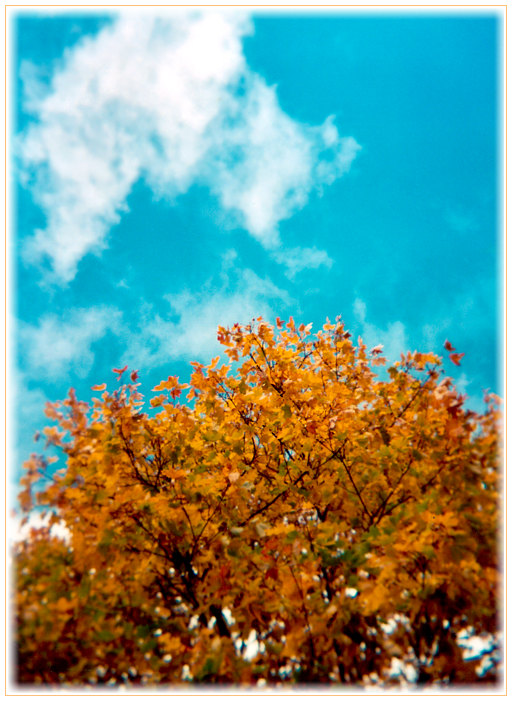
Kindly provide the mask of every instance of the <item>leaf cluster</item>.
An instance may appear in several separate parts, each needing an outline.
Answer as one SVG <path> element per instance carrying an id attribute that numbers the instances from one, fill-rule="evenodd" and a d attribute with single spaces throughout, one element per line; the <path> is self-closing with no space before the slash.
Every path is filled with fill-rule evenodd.
<path id="1" fill-rule="evenodd" d="M 369 351 L 360 340 L 355 344 L 339 319 L 312 335 L 311 327 L 278 320 L 275 327 L 259 319 L 249 325 L 218 329 L 229 363 L 194 364 L 188 385 L 171 376 L 159 384 L 146 412 L 134 372 L 112 392 L 99 385 L 92 405 L 79 401 L 72 390 L 64 401 L 47 408 L 57 425 L 46 430 L 47 442 L 59 446 L 66 456 L 66 468 L 52 474 L 43 458 L 34 456 L 27 462 L 20 502 L 28 516 L 35 507 L 52 513 L 50 525 L 37 529 L 16 548 L 16 620 L 19 682 L 52 684 L 111 684 L 252 683 L 394 684 L 405 678 L 428 684 L 494 682 L 497 672 L 496 656 L 490 647 L 484 660 L 465 655 L 461 635 L 488 635 L 497 645 L 500 555 L 497 542 L 500 478 L 500 415 L 497 397 L 488 396 L 485 414 L 469 411 L 434 353 L 412 352 L 388 367 L 379 346 Z M 69 531 L 68 543 L 52 536 L 51 524 L 60 521 Z M 48 481 L 37 491 L 42 475 Z"/>

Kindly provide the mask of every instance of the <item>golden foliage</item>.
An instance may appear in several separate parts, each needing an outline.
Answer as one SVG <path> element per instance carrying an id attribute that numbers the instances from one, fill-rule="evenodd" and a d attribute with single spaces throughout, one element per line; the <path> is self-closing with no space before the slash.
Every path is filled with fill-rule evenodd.
<path id="1" fill-rule="evenodd" d="M 103 383 L 92 388 L 103 393 L 88 406 L 73 394 L 46 412 L 59 424 L 44 431 L 48 442 L 61 447 L 67 458 L 66 470 L 49 475 L 46 461 L 34 455 L 27 463 L 20 500 L 23 511 L 31 512 L 35 486 L 45 473 L 50 483 L 35 495 L 35 503 L 55 513 L 70 530 L 69 544 L 51 536 L 51 526 L 38 529 L 15 549 L 18 674 L 20 682 L 68 684 L 142 684 L 291 682 L 350 683 L 393 682 L 393 658 L 411 661 L 417 682 L 470 683 L 494 678 L 495 670 L 478 675 L 479 659 L 464 659 L 457 636 L 464 632 L 496 634 L 499 587 L 498 519 L 500 420 L 497 397 L 488 396 L 485 414 L 468 411 L 435 354 L 407 353 L 401 361 L 375 373 L 371 367 L 385 363 L 380 345 L 368 352 L 361 340 L 355 346 L 341 323 L 328 323 L 314 336 L 308 326 L 277 320 L 276 329 L 259 319 L 254 324 L 218 330 L 230 364 L 194 365 L 189 385 L 170 377 L 155 387 L 151 413 L 145 413 L 136 374 L 110 394 Z M 121 381 L 126 368 L 114 370 Z"/>

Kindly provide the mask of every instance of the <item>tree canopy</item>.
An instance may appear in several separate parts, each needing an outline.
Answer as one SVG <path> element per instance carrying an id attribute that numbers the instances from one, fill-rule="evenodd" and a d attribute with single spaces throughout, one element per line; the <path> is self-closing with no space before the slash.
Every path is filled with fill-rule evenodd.
<path id="1" fill-rule="evenodd" d="M 275 327 L 258 318 L 250 325 L 218 329 L 228 363 L 195 364 L 188 385 L 171 376 L 158 385 L 146 410 L 136 372 L 116 368 L 118 381 L 113 392 L 98 384 L 92 404 L 79 400 L 72 389 L 64 401 L 47 407 L 47 414 L 56 424 L 44 430 L 47 442 L 65 453 L 66 467 L 56 471 L 47 457 L 34 455 L 26 462 L 20 501 L 27 519 L 39 508 L 47 511 L 50 521 L 15 546 L 17 680 L 21 683 L 66 684 L 347 684 L 352 685 L 393 684 L 405 679 L 418 684 L 463 684 L 497 681 L 500 589 L 499 517 L 501 422 L 498 397 L 488 394 L 482 415 L 470 410 L 443 368 L 441 355 L 408 351 L 399 362 L 388 364 L 379 346 L 368 350 L 360 339 L 356 344 L 339 319 L 312 335 L 310 327 L 277 319 Z M 487 654 L 467 654 L 462 643 L 469 636 L 487 636 Z M 67 540 L 52 535 L 52 524 L 63 522 L 70 533 Z M 462 356 L 447 342 L 445 348 L 457 365 Z"/>

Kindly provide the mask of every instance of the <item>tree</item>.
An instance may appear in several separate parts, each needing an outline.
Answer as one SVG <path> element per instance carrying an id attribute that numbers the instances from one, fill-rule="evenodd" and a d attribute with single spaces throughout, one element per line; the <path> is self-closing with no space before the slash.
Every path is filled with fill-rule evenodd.
<path id="1" fill-rule="evenodd" d="M 120 383 L 127 368 L 116 370 L 120 384 L 114 392 L 97 385 L 91 407 L 71 391 L 65 401 L 47 407 L 47 415 L 58 424 L 44 430 L 48 441 L 66 453 L 66 467 L 52 474 L 47 459 L 33 455 L 26 465 L 21 503 L 27 519 L 34 508 L 46 508 L 51 521 L 16 546 L 17 679 L 22 683 L 121 684 L 238 683 L 292 683 L 351 684 L 396 683 L 405 677 L 422 685 L 497 681 L 499 578 L 500 415 L 497 396 L 488 395 L 483 415 L 469 410 L 444 371 L 439 355 L 409 352 L 388 368 L 379 346 L 368 351 L 360 339 L 355 345 L 339 319 L 312 336 L 309 326 L 278 320 L 275 328 L 259 319 L 250 325 L 218 330 L 230 363 L 220 366 L 218 357 L 207 367 L 194 362 L 189 385 L 170 377 L 158 385 L 146 414 L 135 371 L 127 384 Z M 466 656 L 461 643 L 465 636 L 488 636 L 487 655 Z M 61 520 L 69 530 L 69 542 L 52 536 L 51 525 Z"/>

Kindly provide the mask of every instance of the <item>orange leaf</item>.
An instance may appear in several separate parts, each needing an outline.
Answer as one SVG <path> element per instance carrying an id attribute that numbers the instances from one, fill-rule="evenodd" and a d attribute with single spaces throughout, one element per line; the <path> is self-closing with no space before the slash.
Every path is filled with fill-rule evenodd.
<path id="1" fill-rule="evenodd" d="M 102 391 L 106 389 L 106 383 L 102 383 L 101 385 L 95 385 L 90 388 L 94 391 Z"/>
<path id="2" fill-rule="evenodd" d="M 129 365 L 125 365 L 122 369 L 113 368 L 113 372 L 117 374 L 118 374 L 118 380 L 120 379 L 123 373 L 127 370 L 128 366 Z"/>
<path id="3" fill-rule="evenodd" d="M 461 358 L 466 354 L 463 353 L 450 353 L 449 357 L 450 359 L 455 365 L 460 366 L 460 362 Z"/>

